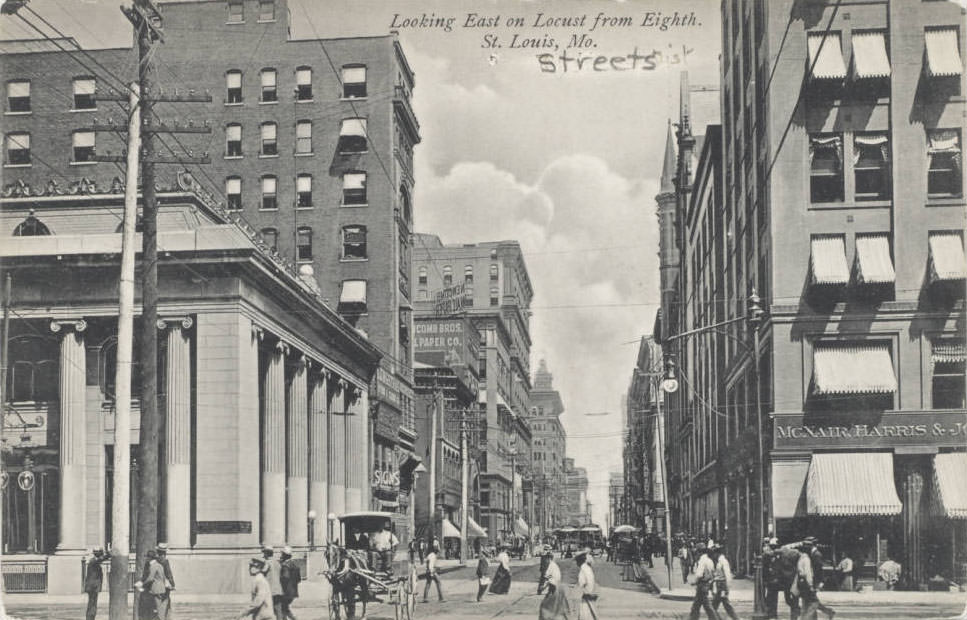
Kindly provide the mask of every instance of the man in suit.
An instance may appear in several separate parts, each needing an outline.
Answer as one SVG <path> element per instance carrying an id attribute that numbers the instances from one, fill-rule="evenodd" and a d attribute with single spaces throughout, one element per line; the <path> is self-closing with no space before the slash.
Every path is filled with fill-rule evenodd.
<path id="1" fill-rule="evenodd" d="M 110 561 L 110 555 L 106 554 L 103 548 L 98 547 L 92 550 L 92 558 L 88 559 L 84 585 L 84 589 L 88 597 L 88 603 L 86 613 L 86 620 L 95 620 L 97 613 L 97 606 L 99 594 L 103 585 L 103 570 L 102 565 L 106 562 Z"/>
<path id="2" fill-rule="evenodd" d="M 281 552 L 280 559 L 280 579 L 282 590 L 282 603 L 281 601 L 282 615 L 276 620 L 295 620 L 295 617 L 291 611 L 290 607 L 292 603 L 299 595 L 298 587 L 301 580 L 301 572 L 299 567 L 292 556 L 292 548 L 286 545 Z"/>
<path id="3" fill-rule="evenodd" d="M 171 605 L 170 594 L 175 588 L 175 583 L 169 562 L 166 554 L 169 546 L 164 542 L 159 542 L 156 548 L 157 560 L 162 567 L 169 587 L 169 589 L 165 596 L 166 598 L 166 615 L 160 620 L 168 620 L 171 615 Z"/>

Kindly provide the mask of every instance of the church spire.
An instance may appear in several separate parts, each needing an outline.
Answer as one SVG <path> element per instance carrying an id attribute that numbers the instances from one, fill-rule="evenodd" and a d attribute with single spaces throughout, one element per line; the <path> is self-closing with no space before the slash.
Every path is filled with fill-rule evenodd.
<path id="1" fill-rule="evenodd" d="M 675 193 L 674 179 L 676 174 L 677 162 L 675 151 L 675 138 L 672 129 L 670 120 L 668 120 L 667 133 L 662 172 L 660 182 L 660 193 Z"/>

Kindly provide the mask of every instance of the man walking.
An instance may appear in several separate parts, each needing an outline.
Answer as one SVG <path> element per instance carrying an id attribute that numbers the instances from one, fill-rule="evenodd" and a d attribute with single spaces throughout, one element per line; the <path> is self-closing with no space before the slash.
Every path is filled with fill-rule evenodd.
<path id="1" fill-rule="evenodd" d="M 292 557 L 292 551 L 290 547 L 286 545 L 281 552 L 280 573 L 280 583 L 282 591 L 282 596 L 281 607 L 282 615 L 276 620 L 296 620 L 290 608 L 292 603 L 299 595 L 299 584 L 301 580 L 301 573 L 298 565 Z"/>
<path id="2" fill-rule="evenodd" d="M 807 557 L 810 569 L 809 573 L 810 577 L 808 583 L 801 588 L 800 595 L 803 600 L 802 618 L 810 620 L 816 617 L 816 612 L 821 611 L 831 620 L 836 613 L 832 609 L 822 604 L 817 596 L 822 583 L 823 557 L 817 546 L 817 541 L 816 537 L 809 536 L 802 541 L 802 554 Z"/>
<path id="3" fill-rule="evenodd" d="M 695 556 L 697 557 L 691 577 L 695 586 L 695 594 L 689 616 L 689 620 L 698 620 L 700 610 L 704 609 L 709 620 L 718 620 L 718 616 L 709 600 L 709 592 L 714 579 L 715 565 L 706 552 L 706 545 L 700 542 L 695 545 Z"/>
<path id="4" fill-rule="evenodd" d="M 86 614 L 86 620 L 95 620 L 97 612 L 98 597 L 103 585 L 103 570 L 102 565 L 106 562 L 110 561 L 110 555 L 106 554 L 103 548 L 99 547 L 93 549 L 92 554 L 92 558 L 87 561 L 84 590 L 86 592 L 88 599 Z"/>
<path id="5" fill-rule="evenodd" d="M 725 611 L 731 620 L 739 620 L 729 599 L 729 594 L 732 576 L 730 564 L 721 546 L 717 544 L 710 550 L 714 558 L 715 566 L 713 581 L 713 592 L 712 605 L 716 613 L 720 604 L 722 605 Z"/>
<path id="6" fill-rule="evenodd" d="M 437 550 L 431 547 L 426 557 L 426 583 L 422 602 L 427 603 L 431 583 L 435 583 L 438 594 L 439 603 L 444 601 L 441 584 L 437 570 Z"/>
<path id="7" fill-rule="evenodd" d="M 547 570 L 552 558 L 552 554 L 550 551 L 549 547 L 545 546 L 541 551 L 539 569 L 539 577 L 537 591 L 539 595 L 543 593 L 545 584 L 547 580 Z"/>
<path id="8" fill-rule="evenodd" d="M 168 614 L 167 595 L 169 589 L 163 566 L 159 561 L 156 550 L 149 550 L 146 554 L 148 560 L 145 569 L 145 577 L 142 584 L 143 594 L 150 594 L 154 610 L 153 620 L 165 620 Z"/>
<path id="9" fill-rule="evenodd" d="M 271 545 L 265 544 L 262 549 L 263 557 L 263 572 L 270 588 L 273 612 L 277 620 L 282 620 L 283 616 L 282 606 L 283 596 L 283 592 L 281 584 L 281 567 L 280 563 L 274 556 L 274 549 Z"/>
<path id="10" fill-rule="evenodd" d="M 590 549 L 586 548 L 574 555 L 576 564 L 579 566 L 578 580 L 577 585 L 581 595 L 581 600 L 579 604 L 578 620 L 599 620 L 596 607 L 596 601 L 598 597 L 596 590 L 596 582 L 594 573 L 591 566 L 591 556 Z"/>
<path id="11" fill-rule="evenodd" d="M 246 618 L 253 620 L 276 620 L 273 610 L 272 596 L 269 584 L 264 573 L 265 563 L 263 559 L 253 558 L 249 564 L 249 570 L 252 580 L 251 600 L 248 609 L 238 616 L 240 620 Z"/>
<path id="12" fill-rule="evenodd" d="M 159 542 L 156 548 L 157 559 L 162 568 L 169 587 L 164 596 L 165 600 L 165 605 L 166 615 L 160 620 L 168 620 L 171 616 L 171 593 L 175 588 L 175 583 L 169 561 L 167 555 L 168 545 L 164 542 Z"/>

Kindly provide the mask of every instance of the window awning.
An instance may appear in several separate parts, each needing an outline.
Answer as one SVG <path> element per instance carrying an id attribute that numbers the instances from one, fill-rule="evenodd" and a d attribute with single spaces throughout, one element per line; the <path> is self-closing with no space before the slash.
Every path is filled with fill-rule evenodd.
<path id="1" fill-rule="evenodd" d="M 816 236 L 811 239 L 811 248 L 810 263 L 812 284 L 827 285 L 838 285 L 847 284 L 849 280 L 849 269 L 846 258 L 845 249 L 845 241 L 843 236 Z"/>
<path id="2" fill-rule="evenodd" d="M 526 522 L 522 518 L 518 517 L 514 524 L 514 533 L 518 536 L 526 537 L 529 533 L 529 528 Z"/>
<path id="3" fill-rule="evenodd" d="M 959 49 L 957 28 L 942 28 L 925 30 L 926 55 L 927 73 L 933 77 L 959 76 L 962 70 L 962 66 Z"/>
<path id="4" fill-rule="evenodd" d="M 342 120 L 340 136 L 366 137 L 366 118 L 349 118 Z"/>
<path id="5" fill-rule="evenodd" d="M 896 392 L 897 382 L 888 344 L 852 345 L 825 345 L 817 344 L 814 349 L 813 358 L 813 393 L 821 395 L 864 394 L 876 393 L 883 394 Z"/>
<path id="6" fill-rule="evenodd" d="M 487 531 L 483 528 L 470 517 L 468 515 L 468 537 L 473 538 L 480 538 L 487 537 Z"/>
<path id="7" fill-rule="evenodd" d="M 934 485 L 933 512 L 949 518 L 967 519 L 967 484 L 963 484 L 967 476 L 967 452 L 938 454 L 934 456 Z"/>
<path id="8" fill-rule="evenodd" d="M 241 88 L 242 74 L 239 72 L 235 71 L 231 71 L 226 74 L 226 84 L 227 88 Z"/>
<path id="9" fill-rule="evenodd" d="M 965 256 L 962 239 L 959 233 L 955 232 L 930 233 L 929 240 L 930 274 L 931 282 L 942 281 L 960 280 L 967 277 L 967 260 Z"/>
<path id="10" fill-rule="evenodd" d="M 771 489 L 773 518 L 784 519 L 805 516 L 804 488 L 810 465 L 809 457 L 802 459 L 789 461 L 781 460 L 773 460 L 771 464 Z"/>
<path id="11" fill-rule="evenodd" d="M 340 305 L 360 305 L 365 306 L 367 302 L 367 282 L 364 280 L 347 280 L 342 282 L 342 289 L 339 302 Z"/>
<path id="12" fill-rule="evenodd" d="M 855 77 L 862 79 L 890 77 L 891 69 L 885 42 L 884 32 L 861 32 L 852 34 L 853 64 Z"/>
<path id="13" fill-rule="evenodd" d="M 846 77 L 846 68 L 842 53 L 840 36 L 838 32 L 813 32 L 808 34 L 807 44 L 809 65 L 812 69 L 811 77 L 815 79 L 842 79 Z"/>
<path id="14" fill-rule="evenodd" d="M 890 253 L 890 247 L 889 236 L 884 234 L 875 235 L 857 235 L 856 240 L 856 254 L 857 276 L 859 281 L 866 284 L 886 284 L 895 282 L 895 272 Z"/>
<path id="15" fill-rule="evenodd" d="M 932 346 L 932 363 L 955 363 L 967 361 L 967 343 L 959 342 L 945 342 L 941 343 L 937 343 Z"/>
<path id="16" fill-rule="evenodd" d="M 8 83 L 8 96 L 12 98 L 25 97 L 30 97 L 30 81 L 13 81 Z"/>
<path id="17" fill-rule="evenodd" d="M 459 530 L 452 522 L 445 518 L 442 522 L 442 538 L 462 538 Z"/>
<path id="18" fill-rule="evenodd" d="M 822 516 L 893 515 L 899 514 L 902 507 L 895 487 L 893 471 L 893 457 L 892 453 L 864 452 L 850 453 L 813 453 L 806 481 L 807 514 Z"/>
<path id="19" fill-rule="evenodd" d="M 74 94 L 79 95 L 91 95 L 95 94 L 96 88 L 96 83 L 95 79 L 89 78 L 79 78 L 74 80 L 73 84 L 74 86 Z"/>

